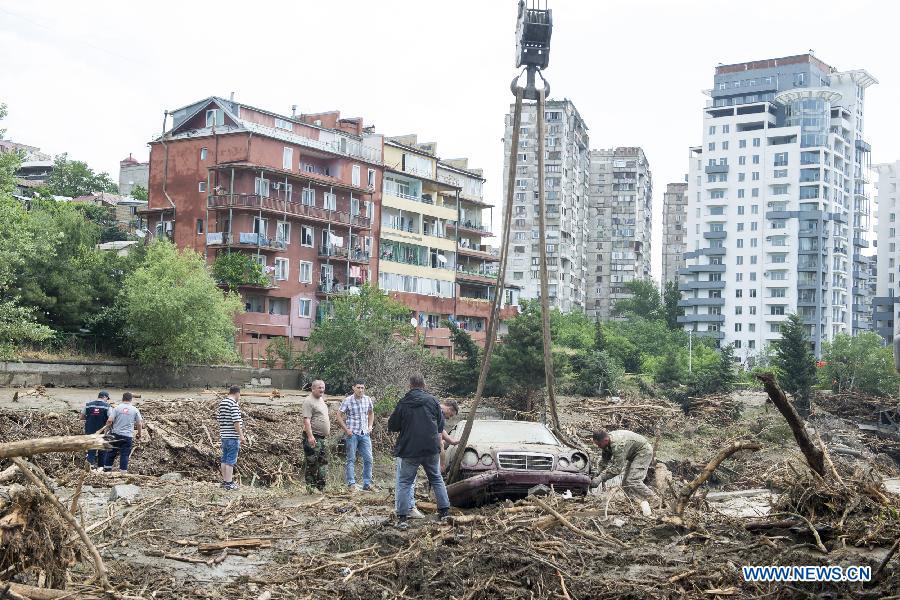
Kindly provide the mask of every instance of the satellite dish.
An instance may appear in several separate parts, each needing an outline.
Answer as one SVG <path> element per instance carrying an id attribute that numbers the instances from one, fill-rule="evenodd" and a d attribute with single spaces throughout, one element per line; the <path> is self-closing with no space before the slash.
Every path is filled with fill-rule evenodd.
<path id="1" fill-rule="evenodd" d="M 416 327 L 418 323 L 416 318 L 414 317 L 410 319 L 410 323 L 412 327 Z"/>
<path id="2" fill-rule="evenodd" d="M 138 238 L 142 239 L 146 236 L 146 232 L 143 230 L 137 230 L 136 229 L 135 234 Z"/>

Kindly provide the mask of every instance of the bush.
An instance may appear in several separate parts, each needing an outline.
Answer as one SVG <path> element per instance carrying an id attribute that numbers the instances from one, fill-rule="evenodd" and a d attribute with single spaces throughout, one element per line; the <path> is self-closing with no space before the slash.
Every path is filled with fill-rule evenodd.
<path id="1" fill-rule="evenodd" d="M 252 259 L 248 254 L 237 252 L 228 252 L 223 254 L 219 254 L 212 265 L 212 274 L 217 283 L 224 285 L 228 290 L 233 290 L 242 285 L 255 285 L 264 286 L 269 283 L 261 265 Z"/>
<path id="2" fill-rule="evenodd" d="M 573 375 L 572 392 L 580 395 L 593 396 L 618 393 L 619 384 L 624 372 L 620 366 L 605 351 L 591 350 L 584 350 L 574 355 L 570 361 L 571 370 Z"/>
<path id="3" fill-rule="evenodd" d="M 845 334 L 837 335 L 833 341 L 824 345 L 823 352 L 824 365 L 819 374 L 819 379 L 821 383 L 837 392 L 846 391 L 858 391 L 868 394 L 880 396 L 891 396 L 897 392 L 900 376 L 894 371 L 892 348 L 883 346 L 881 337 L 877 333 L 867 332 L 853 337 Z"/>

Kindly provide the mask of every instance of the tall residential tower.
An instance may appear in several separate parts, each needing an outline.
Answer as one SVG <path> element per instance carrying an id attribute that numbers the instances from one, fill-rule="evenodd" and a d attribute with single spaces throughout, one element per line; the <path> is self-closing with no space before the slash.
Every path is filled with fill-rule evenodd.
<path id="1" fill-rule="evenodd" d="M 883 337 L 886 342 L 891 342 L 893 338 L 900 330 L 900 239 L 897 234 L 899 226 L 897 216 L 900 211 L 898 204 L 898 184 L 900 184 L 900 160 L 893 163 L 877 165 L 878 179 L 876 184 L 878 212 L 876 293 L 873 302 L 873 329 Z"/>
<path id="2" fill-rule="evenodd" d="M 664 285 L 670 282 L 678 283 L 678 271 L 685 266 L 684 254 L 686 249 L 687 193 L 688 183 L 668 183 L 663 198 L 663 223 L 662 278 L 661 283 Z"/>
<path id="3" fill-rule="evenodd" d="M 811 54 L 718 66 L 703 117 L 703 146 L 691 148 L 688 197 L 688 247 L 680 285 L 685 316 L 679 318 L 687 330 L 734 345 L 738 357 L 746 362 L 780 336 L 780 327 L 790 313 L 798 313 L 807 327 L 816 355 L 837 333 L 852 333 L 853 323 L 854 272 L 861 268 L 861 249 L 868 245 L 869 200 L 864 184 L 870 149 L 863 137 L 865 89 L 877 81 L 864 70 L 838 71 Z"/>

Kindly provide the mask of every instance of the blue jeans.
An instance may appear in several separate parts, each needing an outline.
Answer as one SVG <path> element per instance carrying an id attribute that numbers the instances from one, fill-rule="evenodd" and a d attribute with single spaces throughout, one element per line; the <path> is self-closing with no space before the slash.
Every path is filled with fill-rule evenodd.
<path id="1" fill-rule="evenodd" d="M 442 510 L 449 509 L 450 505 L 445 483 L 440 472 L 440 453 L 424 457 L 403 458 L 400 467 L 399 481 L 396 496 L 399 503 L 398 516 L 407 517 L 412 509 L 410 500 L 412 487 L 419 467 L 423 468 L 436 497 L 438 509 Z"/>
<path id="2" fill-rule="evenodd" d="M 134 438 L 117 434 L 113 434 L 113 439 L 111 442 L 111 449 L 106 452 L 106 459 L 104 465 L 104 470 L 111 471 L 117 455 L 119 455 L 119 466 L 121 471 L 127 471 L 130 455 L 132 451 L 133 439 Z"/>
<path id="3" fill-rule="evenodd" d="M 236 465 L 237 460 L 240 448 L 240 442 L 238 438 L 221 438 L 222 450 L 222 454 L 221 463 L 227 465 L 233 466 Z"/>
<path id="4" fill-rule="evenodd" d="M 107 450 L 97 450 L 93 449 L 87 451 L 86 460 L 93 466 L 97 466 L 101 467 L 105 466 L 106 462 L 106 458 Z"/>
<path id="5" fill-rule="evenodd" d="M 371 437 L 367 434 L 364 435 L 355 434 L 345 437 L 346 458 L 345 475 L 345 481 L 348 486 L 355 485 L 355 470 L 357 451 L 362 455 L 363 463 L 363 486 L 370 486 L 372 482 L 372 469 L 373 461 Z"/>
<path id="6" fill-rule="evenodd" d="M 399 495 L 400 485 L 400 477 L 401 467 L 403 459 L 399 457 L 395 458 L 396 465 L 395 488 L 394 486 L 395 494 L 395 513 L 399 515 L 400 505 Z M 415 507 L 415 499 L 414 495 L 415 489 L 415 477 L 412 483 L 409 487 L 408 494 L 408 499 L 410 510 Z"/>

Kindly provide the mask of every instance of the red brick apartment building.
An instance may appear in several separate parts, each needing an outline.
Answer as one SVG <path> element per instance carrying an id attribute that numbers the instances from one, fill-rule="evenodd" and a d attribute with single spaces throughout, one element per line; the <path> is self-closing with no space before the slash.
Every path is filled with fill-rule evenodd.
<path id="1" fill-rule="evenodd" d="M 267 270 L 267 285 L 242 286 L 239 290 L 247 311 L 236 319 L 238 352 L 252 360 L 263 355 L 269 339 L 282 336 L 303 344 L 317 321 L 327 315 L 329 299 L 364 283 L 379 284 L 378 264 L 384 166 L 384 138 L 364 126 L 362 118 L 341 118 L 339 111 L 285 116 L 215 96 L 172 111 L 171 128 L 150 144 L 149 206 L 141 211 L 152 234 L 170 237 L 179 248 L 190 248 L 204 255 L 211 265 L 222 252 L 245 252 Z M 425 330 L 437 325 L 421 316 L 416 294 L 391 294 L 407 304 Z M 489 305 L 482 301 L 474 312 L 486 319 Z M 442 340 L 433 350 L 446 351 L 447 340 Z"/>

